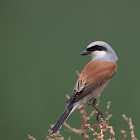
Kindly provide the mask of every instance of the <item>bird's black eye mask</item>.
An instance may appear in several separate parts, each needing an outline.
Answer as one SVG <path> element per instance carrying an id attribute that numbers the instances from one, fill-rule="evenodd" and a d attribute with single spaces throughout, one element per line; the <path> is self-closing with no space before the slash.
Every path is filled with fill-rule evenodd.
<path id="1" fill-rule="evenodd" d="M 94 46 L 93 46 L 89 48 L 86 49 L 86 51 L 91 51 L 89 52 L 96 51 L 107 51 L 107 49 L 105 47 L 96 45 Z"/>

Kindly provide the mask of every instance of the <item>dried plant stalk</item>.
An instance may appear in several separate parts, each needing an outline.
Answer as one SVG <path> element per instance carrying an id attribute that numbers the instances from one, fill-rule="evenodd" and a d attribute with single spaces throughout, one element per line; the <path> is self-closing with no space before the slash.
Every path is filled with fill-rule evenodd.
<path id="1" fill-rule="evenodd" d="M 76 72 L 79 77 L 80 75 L 79 71 L 74 71 Z"/>
<path id="2" fill-rule="evenodd" d="M 129 126 L 131 133 L 130 131 L 131 135 L 131 139 L 133 140 L 137 140 L 134 133 L 134 125 L 132 125 L 132 119 L 130 117 L 128 121 L 129 121 Z"/>
<path id="3" fill-rule="evenodd" d="M 110 119 L 112 115 L 110 113 L 109 115 L 110 102 L 111 104 L 110 100 L 107 105 L 107 109 L 106 114 L 107 115 L 105 120 L 102 119 L 104 118 L 100 118 L 100 124 L 98 124 L 94 125 L 94 129 L 90 124 L 87 124 L 87 120 L 88 121 L 92 118 L 94 114 L 97 114 L 97 111 L 95 110 L 91 112 L 89 116 L 87 116 L 86 109 L 85 111 L 86 105 L 84 104 L 82 104 L 78 106 L 78 109 L 80 112 L 82 120 L 80 124 L 81 125 L 81 129 L 72 128 L 71 126 L 66 123 L 64 123 L 65 126 L 72 131 L 79 135 L 84 136 L 84 139 L 87 140 L 89 139 L 89 135 L 86 134 L 87 130 L 90 130 L 93 134 L 93 136 L 97 136 L 97 140 L 103 140 L 107 131 L 109 130 L 110 134 L 110 136 L 109 140 L 115 140 L 114 135 L 115 137 L 115 134 L 112 126 L 109 126 L 109 119 Z M 94 130 L 96 129 L 100 129 L 100 132 L 99 133 Z M 97 104 L 99 104 L 99 97 L 98 100 Z"/>
<path id="4" fill-rule="evenodd" d="M 122 136 L 123 134 L 122 140 L 126 140 L 127 134 L 126 136 L 126 131 L 125 130 L 121 130 Z"/>
<path id="5" fill-rule="evenodd" d="M 65 126 L 70 130 L 79 135 L 84 137 L 84 140 L 89 140 L 89 135 L 87 134 L 87 130 L 89 130 L 91 131 L 93 136 L 97 138 L 93 138 L 93 140 L 104 140 L 106 132 L 110 131 L 109 132 L 109 139 L 107 140 L 115 140 L 115 133 L 112 126 L 109 125 L 109 121 L 112 116 L 112 114 L 109 114 L 110 104 L 111 106 L 111 102 L 110 100 L 107 104 L 106 113 L 105 112 L 106 116 L 105 120 L 99 116 L 99 124 L 94 124 L 92 127 L 91 125 L 87 123 L 96 113 L 97 116 L 97 111 L 95 110 L 92 111 L 88 117 L 85 109 L 86 107 L 85 103 L 82 104 L 78 106 L 78 109 L 80 112 L 82 120 L 80 124 L 81 126 L 81 128 L 79 129 L 74 128 L 70 126 L 70 125 L 65 122 L 64 121 L 64 126 Z M 127 115 L 123 114 L 122 116 L 124 120 L 128 122 L 130 130 L 131 135 L 131 139 L 133 140 L 137 140 L 134 134 L 134 127 L 132 123 L 132 119 L 125 116 Z M 49 140 L 64 140 L 64 138 L 60 133 L 60 131 L 54 134 L 51 133 L 51 130 L 50 132 L 50 136 L 47 136 L 46 139 Z M 127 135 L 125 130 L 121 130 L 122 136 L 123 134 L 122 140 L 126 140 Z M 28 139 L 31 140 L 36 140 L 35 138 L 29 135 L 28 134 Z M 100 101 L 98 96 L 97 98 L 97 102 L 96 106 L 98 107 Z M 80 75 L 80 74 L 77 70 L 76 72 L 79 77 Z M 70 98 L 69 95 L 66 95 L 67 100 L 68 99 Z M 71 140 L 71 137 L 69 137 L 68 140 Z M 52 128 L 53 125 L 49 126 Z M 95 131 L 98 130 L 99 130 L 99 132 Z"/>
<path id="6" fill-rule="evenodd" d="M 131 137 L 132 140 L 137 140 L 136 136 L 135 138 L 134 129 L 134 125 L 132 123 L 132 119 L 127 117 L 124 113 L 122 116 L 124 120 L 128 122 L 130 131 Z"/>
<path id="7" fill-rule="evenodd" d="M 28 134 L 28 139 L 31 140 L 37 140 L 35 138 L 29 135 Z"/>

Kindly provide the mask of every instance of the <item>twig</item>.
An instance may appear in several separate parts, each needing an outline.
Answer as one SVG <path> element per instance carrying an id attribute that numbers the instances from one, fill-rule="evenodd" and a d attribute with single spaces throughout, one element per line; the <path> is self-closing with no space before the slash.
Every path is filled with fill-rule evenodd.
<path id="1" fill-rule="evenodd" d="M 127 119 L 129 118 L 125 116 L 127 115 L 123 114 L 122 116 L 124 120 L 128 122 L 130 131 L 131 137 L 132 140 L 137 140 L 136 136 L 135 138 L 134 129 L 134 125 L 132 123 L 132 119 L 131 118 Z"/>
<path id="2" fill-rule="evenodd" d="M 31 140 L 37 140 L 35 138 L 29 135 L 28 134 L 28 139 Z"/>
<path id="3" fill-rule="evenodd" d="M 125 130 L 121 130 L 122 136 L 123 134 L 122 140 L 126 140 L 127 134 L 126 136 L 126 131 Z"/>

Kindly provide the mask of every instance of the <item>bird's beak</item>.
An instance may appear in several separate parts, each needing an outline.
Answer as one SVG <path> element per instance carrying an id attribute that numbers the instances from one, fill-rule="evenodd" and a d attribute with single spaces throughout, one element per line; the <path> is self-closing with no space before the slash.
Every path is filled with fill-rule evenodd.
<path id="1" fill-rule="evenodd" d="M 92 52 L 88 51 L 84 50 L 84 51 L 79 54 L 81 55 L 88 55 Z"/>

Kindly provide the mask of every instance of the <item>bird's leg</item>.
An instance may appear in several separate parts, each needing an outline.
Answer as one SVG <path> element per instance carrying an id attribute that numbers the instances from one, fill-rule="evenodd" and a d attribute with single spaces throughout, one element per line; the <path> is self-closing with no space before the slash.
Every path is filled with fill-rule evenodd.
<path id="1" fill-rule="evenodd" d="M 96 98 L 92 100 L 94 101 L 92 102 L 95 106 L 97 102 Z M 87 102 L 88 105 L 91 105 L 91 103 Z"/>
<path id="2" fill-rule="evenodd" d="M 103 118 L 102 113 L 103 112 L 99 112 L 101 111 L 96 107 L 96 99 L 93 99 L 92 105 L 91 103 L 90 106 L 91 104 L 98 113 L 97 116 L 96 120 L 97 119 L 99 122 L 99 115 L 102 119 Z"/>
<path id="3" fill-rule="evenodd" d="M 97 102 L 96 98 L 94 98 L 93 103 L 95 106 L 97 103 Z"/>

